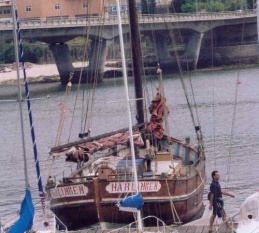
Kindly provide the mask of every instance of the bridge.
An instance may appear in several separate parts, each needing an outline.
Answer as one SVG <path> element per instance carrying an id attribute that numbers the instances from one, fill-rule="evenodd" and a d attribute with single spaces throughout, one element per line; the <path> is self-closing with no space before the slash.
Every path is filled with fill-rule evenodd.
<path id="1" fill-rule="evenodd" d="M 69 79 L 71 71 L 74 71 L 74 80 L 78 79 L 81 69 L 73 67 L 66 42 L 77 37 L 89 37 L 93 42 L 91 48 L 91 52 L 89 56 L 89 66 L 81 71 L 88 74 L 88 78 L 93 79 L 93 75 L 97 75 L 100 82 L 102 80 L 108 47 L 114 38 L 118 36 L 118 21 L 116 16 L 110 16 L 108 17 L 69 18 L 50 19 L 20 20 L 19 23 L 21 31 L 21 38 L 25 40 L 30 39 L 41 41 L 47 43 L 55 59 L 61 78 L 61 83 L 66 84 Z M 159 38 L 156 42 L 159 62 L 162 66 L 172 60 L 172 58 L 167 47 L 166 34 L 171 30 L 179 29 L 188 31 L 189 36 L 184 56 L 189 58 L 194 68 L 197 66 L 202 42 L 205 35 L 218 28 L 235 26 L 241 28 L 242 25 L 246 25 L 247 33 L 256 32 L 256 26 L 257 18 L 255 9 L 242 12 L 232 12 L 185 14 L 140 15 L 139 18 L 140 29 L 142 33 L 150 34 L 154 30 Z M 0 20 L 0 30 L 6 39 L 12 39 L 12 35 L 13 25 L 11 20 L 4 22 Z M 128 18 L 125 14 L 122 19 L 123 29 L 123 33 L 129 33 L 129 25 Z M 96 51 L 100 51 L 98 54 Z"/>

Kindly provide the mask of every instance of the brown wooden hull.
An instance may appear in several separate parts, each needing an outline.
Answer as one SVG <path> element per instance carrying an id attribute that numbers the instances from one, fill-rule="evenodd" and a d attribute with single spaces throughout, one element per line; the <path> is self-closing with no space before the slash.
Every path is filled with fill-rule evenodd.
<path id="1" fill-rule="evenodd" d="M 161 219 L 167 224 L 171 224 L 181 221 L 179 222 L 185 223 L 201 217 L 204 208 L 203 205 L 203 192 L 206 179 L 205 170 L 205 161 L 201 161 L 194 170 L 197 172 L 192 175 L 181 178 L 169 179 L 167 180 L 163 178 L 151 179 L 139 179 L 139 182 L 145 182 L 150 189 L 149 182 L 155 182 L 159 183 L 159 189 L 153 192 L 149 190 L 146 192 L 142 190 L 141 194 L 144 199 L 144 205 L 142 209 L 142 217 L 153 215 Z M 111 185 L 116 185 L 114 181 L 95 179 L 79 184 L 85 186 L 88 191 L 80 196 L 72 197 L 56 197 L 50 200 L 51 209 L 62 223 L 67 226 L 68 230 L 76 230 L 99 222 L 118 223 L 128 224 L 129 223 L 135 221 L 132 213 L 121 211 L 116 207 L 116 203 L 124 197 L 121 193 L 113 193 L 109 192 L 107 187 Z M 66 187 L 68 191 L 78 193 L 77 186 L 73 184 L 63 184 L 58 186 L 63 193 Z M 146 226 L 151 226 L 155 223 L 149 222 L 145 222 Z"/>
<path id="2" fill-rule="evenodd" d="M 87 227 L 93 224 L 99 223 L 99 221 L 95 206 L 81 204 L 80 206 L 75 205 L 52 208 L 52 210 L 55 214 L 61 221 L 70 230 L 76 230 Z M 142 214 L 143 218 L 147 216 L 155 216 L 161 219 L 168 225 L 178 222 L 173 218 L 170 203 L 165 201 L 166 202 L 153 202 L 147 203 L 146 201 L 142 210 Z M 135 221 L 133 214 L 128 212 L 124 212 L 120 211 L 116 208 L 114 203 L 109 203 L 111 204 L 102 205 L 104 215 L 103 216 L 103 221 L 109 223 L 128 224 Z M 201 217 L 204 209 L 202 202 L 194 208 L 186 208 L 186 202 L 175 202 L 176 209 L 183 224 L 192 221 Z M 149 219 L 144 222 L 145 226 L 154 226 L 158 223 Z M 59 224 L 61 230 L 62 228 L 62 224 Z"/>
<path id="3" fill-rule="evenodd" d="M 98 222 L 98 216 L 96 211 L 96 207 L 95 205 L 86 204 L 82 204 L 78 205 L 65 205 L 61 207 L 50 208 L 57 217 L 57 224 L 59 225 L 59 229 L 65 229 L 64 224 L 70 230 L 74 230 L 86 227 L 87 226 L 94 224 Z"/>

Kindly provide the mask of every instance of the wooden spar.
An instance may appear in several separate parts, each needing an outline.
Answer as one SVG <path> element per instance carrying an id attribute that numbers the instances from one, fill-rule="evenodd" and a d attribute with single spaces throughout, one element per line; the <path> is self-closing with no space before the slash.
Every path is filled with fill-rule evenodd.
<path id="1" fill-rule="evenodd" d="M 140 38 L 138 20 L 138 16 L 136 6 L 136 1 L 134 0 L 128 0 L 129 12 L 131 41 L 132 45 L 131 44 L 132 57 L 133 71 L 135 90 L 135 96 L 137 100 L 136 103 L 137 112 L 137 116 L 136 116 L 138 124 L 140 124 L 144 123 L 144 110 L 143 97 L 142 76 L 143 72 L 142 63 L 142 54 L 141 49 Z"/>
<path id="2" fill-rule="evenodd" d="M 109 137 L 118 133 L 124 133 L 129 130 L 128 129 L 128 128 L 125 128 L 118 130 L 107 133 L 100 135 L 92 137 L 84 138 L 85 139 L 75 141 L 52 147 L 51 146 L 50 153 L 58 152 L 57 151 L 71 147 L 76 145 L 85 143 L 90 142 L 96 140 L 100 140 L 98 139 Z"/>

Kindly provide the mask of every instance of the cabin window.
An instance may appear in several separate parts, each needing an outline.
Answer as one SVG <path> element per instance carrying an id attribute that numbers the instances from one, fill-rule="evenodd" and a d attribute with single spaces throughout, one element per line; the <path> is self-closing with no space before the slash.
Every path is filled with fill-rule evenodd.
<path id="1" fill-rule="evenodd" d="M 83 8 L 87 8 L 88 6 L 88 5 L 85 1 L 83 4 Z"/>
<path id="2" fill-rule="evenodd" d="M 32 11 L 31 6 L 26 6 L 25 9 L 26 12 L 31 12 Z"/>
<path id="3" fill-rule="evenodd" d="M 55 4 L 54 9 L 56 10 L 60 10 L 61 9 L 60 4 Z"/>

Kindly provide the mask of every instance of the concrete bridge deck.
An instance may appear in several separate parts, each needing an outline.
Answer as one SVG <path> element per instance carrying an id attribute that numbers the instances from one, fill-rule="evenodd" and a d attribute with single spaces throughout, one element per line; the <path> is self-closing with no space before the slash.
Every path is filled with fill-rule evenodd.
<path id="1" fill-rule="evenodd" d="M 256 17 L 256 10 L 246 10 L 248 11 L 240 12 L 231 11 L 229 12 L 224 12 L 192 13 L 188 13 L 166 14 L 157 14 L 139 15 L 139 22 L 140 24 L 165 22 L 169 23 L 170 22 L 174 23 L 181 22 L 192 22 L 217 20 L 236 19 L 242 19 L 247 18 Z M 53 27 L 58 28 L 56 27 L 80 26 L 93 25 L 91 26 L 102 25 L 118 25 L 117 16 L 101 17 L 103 16 L 93 16 L 91 17 L 81 17 L 69 18 L 47 19 L 42 18 L 36 19 L 25 19 L 19 20 L 21 29 L 23 29 L 49 27 L 49 28 Z M 5 21 L 0 21 L 0 30 L 12 30 L 12 20 L 7 20 Z M 122 14 L 122 24 L 128 24 L 128 17 Z"/>
<path id="2" fill-rule="evenodd" d="M 49 47 L 55 59 L 60 76 L 62 84 L 66 84 L 69 80 L 73 71 L 74 80 L 78 80 L 81 74 L 83 74 L 84 80 L 101 82 L 103 77 L 104 69 L 108 48 L 111 44 L 114 38 L 118 36 L 118 21 L 116 16 L 108 17 L 70 18 L 49 19 L 19 20 L 20 34 L 21 39 L 37 40 L 49 44 Z M 196 68 L 198 61 L 204 34 L 209 34 L 212 29 L 220 28 L 224 26 L 242 28 L 245 23 L 247 29 L 247 33 L 252 38 L 251 34 L 255 33 L 257 19 L 255 10 L 249 10 L 251 11 L 237 12 L 202 13 L 194 14 L 171 14 L 139 15 L 140 31 L 148 35 L 152 32 L 155 32 L 157 38 L 155 42 L 156 46 L 158 61 L 163 69 L 167 67 L 171 67 L 172 57 L 167 42 L 167 37 L 173 30 L 178 29 L 188 30 L 188 41 L 183 56 L 189 64 L 190 69 Z M 71 60 L 69 50 L 66 42 L 77 37 L 85 37 L 89 34 L 89 39 L 92 40 L 90 54 L 87 54 L 89 59 L 89 66 L 83 70 L 73 68 Z M 4 22 L 0 20 L 0 29 L 2 37 L 6 40 L 13 38 L 13 24 L 11 20 Z M 123 33 L 128 34 L 129 30 L 128 17 L 124 16 L 122 20 L 123 26 Z M 225 33 L 236 35 L 236 31 L 233 33 Z"/>

